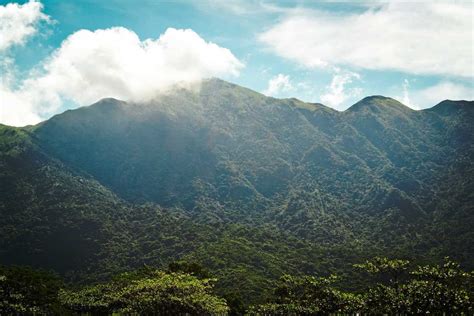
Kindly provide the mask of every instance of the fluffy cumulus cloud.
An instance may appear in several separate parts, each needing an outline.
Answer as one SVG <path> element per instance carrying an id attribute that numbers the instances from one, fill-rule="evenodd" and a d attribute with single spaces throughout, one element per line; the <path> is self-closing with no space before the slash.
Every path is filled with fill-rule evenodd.
<path id="1" fill-rule="evenodd" d="M 360 75 L 356 73 L 347 71 L 336 70 L 330 84 L 326 87 L 326 91 L 321 96 L 321 101 L 325 104 L 329 106 L 338 110 L 343 110 L 342 106 L 344 102 L 350 98 L 360 95 L 360 89 L 354 88 L 348 89 L 346 86 L 356 80 L 360 79 Z"/>
<path id="2" fill-rule="evenodd" d="M 473 30 L 472 26 L 473 14 L 473 5 L 469 2 L 418 2 L 414 3 L 394 1 L 370 6 L 358 13 L 325 12 L 307 9 L 291 13 L 259 36 L 259 40 L 280 56 L 293 60 L 306 67 L 314 68 L 338 65 L 364 69 L 381 70 L 394 70 L 414 74 L 444 75 L 468 78 L 473 77 L 473 48 L 472 44 Z"/>
<path id="3" fill-rule="evenodd" d="M 6 95 L 6 102 L 2 102 L 2 114 L 1 121 L 6 124 L 21 125 L 34 123 L 58 111 L 66 101 L 78 105 L 86 105 L 94 102 L 103 97 L 114 97 L 119 99 L 135 101 L 145 101 L 151 99 L 158 93 L 177 83 L 196 81 L 203 78 L 215 76 L 237 75 L 243 64 L 227 49 L 206 41 L 193 31 L 169 28 L 159 38 L 142 40 L 133 31 L 119 27 L 94 31 L 80 30 L 69 36 L 48 59 L 14 90 L 3 87 L 2 95 Z"/>
<path id="4" fill-rule="evenodd" d="M 33 0 L 30 1 L 22 5 L 15 3 L 11 3 L 4 5 L 0 5 L 0 51 L 4 51 L 14 45 L 23 45 L 27 38 L 33 35 L 37 32 L 37 25 L 42 21 L 50 21 L 50 18 L 42 12 L 43 7 L 41 3 Z"/>
<path id="5" fill-rule="evenodd" d="M 263 94 L 276 97 L 281 95 L 283 93 L 289 92 L 293 90 L 294 89 L 292 83 L 290 82 L 290 78 L 288 75 L 278 74 L 270 79 L 268 83 L 268 87 L 263 92 Z"/>

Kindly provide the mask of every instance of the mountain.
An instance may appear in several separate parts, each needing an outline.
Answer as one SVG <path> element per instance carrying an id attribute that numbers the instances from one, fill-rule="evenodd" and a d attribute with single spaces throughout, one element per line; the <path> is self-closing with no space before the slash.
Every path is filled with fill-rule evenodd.
<path id="1" fill-rule="evenodd" d="M 220 290 L 226 292 L 239 283 L 247 300 L 255 299 L 265 288 L 268 278 L 275 278 L 285 272 L 322 274 L 334 271 L 345 271 L 354 263 L 374 255 L 400 256 L 430 263 L 448 255 L 473 270 L 474 178 L 474 105 L 472 101 L 444 101 L 430 109 L 416 112 L 393 99 L 380 96 L 366 97 L 342 113 L 316 103 L 305 103 L 296 99 L 275 99 L 218 79 L 210 79 L 191 89 L 177 87 L 148 102 L 132 103 L 106 98 L 91 106 L 67 111 L 33 127 L 17 128 L 2 126 L 0 130 L 0 241 L 0 262 L 28 264 L 55 269 L 75 280 L 94 280 L 125 269 L 145 264 L 162 265 L 177 259 L 195 260 L 219 273 Z"/>
<path id="2" fill-rule="evenodd" d="M 0 126 L 0 183 L 2 184 L 0 192 L 0 256 L 2 264 L 21 264 L 52 269 L 72 279 L 84 279 L 86 273 L 95 278 L 100 278 L 101 273 L 116 271 L 118 265 L 123 268 L 136 255 L 143 260 L 134 262 L 135 265 L 143 263 L 144 255 L 141 251 L 146 245 L 137 244 L 143 235 L 159 231 L 152 239 L 158 244 L 165 238 L 169 243 L 153 249 L 156 256 L 175 258 L 182 254 L 183 249 L 176 249 L 174 240 L 168 241 L 171 234 L 193 235 L 193 228 L 185 227 L 190 224 L 184 216 L 174 213 L 167 213 L 159 207 L 150 205 L 134 206 L 127 203 L 85 173 L 76 172 L 48 154 L 36 143 L 35 137 L 28 128 L 24 129 Z M 179 248 L 184 248 L 180 242 Z"/>

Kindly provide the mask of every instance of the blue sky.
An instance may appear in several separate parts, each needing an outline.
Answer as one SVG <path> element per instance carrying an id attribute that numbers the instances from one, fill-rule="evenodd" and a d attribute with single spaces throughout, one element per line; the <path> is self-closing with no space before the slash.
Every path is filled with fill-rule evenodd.
<path id="1" fill-rule="evenodd" d="M 393 97 L 416 109 L 430 107 L 445 99 L 473 99 L 473 7 L 469 2 L 384 2 L 282 1 L 207 0 L 191 1 L 136 1 L 114 0 L 103 1 L 83 0 L 0 1 L 0 123 L 15 125 L 33 124 L 65 109 L 90 104 L 97 98 L 110 96 L 134 100 L 182 80 L 216 76 L 274 97 L 294 97 L 310 102 L 319 102 L 342 111 L 366 95 L 384 95 Z M 138 71 L 130 71 L 131 64 Z M 171 27 L 177 32 L 167 32 Z"/>

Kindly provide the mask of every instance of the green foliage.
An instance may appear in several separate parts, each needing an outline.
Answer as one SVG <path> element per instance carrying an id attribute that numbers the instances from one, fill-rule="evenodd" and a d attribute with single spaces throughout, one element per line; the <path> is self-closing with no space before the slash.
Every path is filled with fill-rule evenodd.
<path id="1" fill-rule="evenodd" d="M 150 315 L 164 314 L 177 315 L 181 314 L 200 315 L 222 315 L 227 314 L 228 310 L 225 300 L 218 298 L 212 294 L 212 279 L 199 279 L 188 274 L 174 273 L 167 273 L 155 270 L 148 270 L 139 272 L 131 275 L 127 274 L 118 278 L 111 282 L 90 287 L 77 291 L 60 291 L 59 296 L 62 303 L 73 311 L 84 313 L 116 313 Z"/>
<path id="2" fill-rule="evenodd" d="M 195 262 L 189 262 L 182 260 L 178 260 L 180 261 L 175 261 L 168 264 L 168 271 L 171 272 L 177 272 L 190 274 L 197 277 L 201 279 L 208 278 L 212 277 L 211 276 L 209 271 L 201 265 Z"/>
<path id="3" fill-rule="evenodd" d="M 473 274 L 465 272 L 454 262 L 447 259 L 442 266 L 433 265 L 419 266 L 409 272 L 409 278 L 401 282 L 395 282 L 393 278 L 394 272 L 407 271 L 409 262 L 405 260 L 390 260 L 385 258 L 378 257 L 357 266 L 367 269 L 370 273 L 385 274 L 390 281 L 388 285 L 380 283 L 375 284 L 362 293 L 351 293 L 340 291 L 333 286 L 335 275 L 327 278 L 318 278 L 311 276 L 296 277 L 290 276 L 284 276 L 276 286 L 274 294 L 269 303 L 251 307 L 249 313 L 257 315 L 315 315 L 332 313 L 393 314 L 461 314 L 470 315 L 474 310 L 474 304 L 472 288 Z"/>
<path id="4" fill-rule="evenodd" d="M 327 278 L 318 278 L 311 276 L 296 277 L 288 275 L 284 275 L 281 279 L 275 290 L 274 297 L 275 301 L 270 303 L 257 306 L 251 308 L 248 314 L 263 315 L 308 315 L 338 313 L 353 313 L 359 310 L 362 304 L 362 300 L 356 295 L 342 292 L 332 287 L 337 278 L 333 275 Z"/>
<path id="5" fill-rule="evenodd" d="M 474 313 L 474 272 L 465 272 L 460 268 L 459 264 L 445 257 L 445 262 L 440 266 L 436 265 L 432 266 L 421 266 L 410 273 L 415 279 L 406 284 L 402 290 L 407 298 L 407 307 L 408 313 L 414 313 L 427 312 L 436 313 L 443 312 L 449 314 L 458 314 L 462 312 L 468 314 Z"/>
<path id="6" fill-rule="evenodd" d="M 272 293 L 264 302 L 250 306 L 244 304 L 242 290 L 238 283 L 230 287 L 231 291 L 223 296 L 218 295 L 214 286 L 216 279 L 200 278 L 188 273 L 163 271 L 145 265 L 139 269 L 115 275 L 110 281 L 80 288 L 66 287 L 58 277 L 43 271 L 17 267 L 0 267 L 0 314 L 21 314 L 56 315 L 77 314 L 100 315 L 125 314 L 130 315 L 315 315 L 330 314 L 444 314 L 471 315 L 474 311 L 473 273 L 464 272 L 459 265 L 447 258 L 442 265 L 426 265 L 413 267 L 407 260 L 391 260 L 382 257 L 378 257 L 359 265 L 378 275 L 387 275 L 386 281 L 396 271 L 404 270 L 407 274 L 406 279 L 384 283 L 373 283 L 363 291 L 353 292 L 345 291 L 340 288 L 341 278 L 333 274 L 327 277 L 317 277 L 309 275 L 282 275 L 278 281 L 268 280 L 272 287 Z M 192 270 L 200 273 L 207 270 L 198 264 L 182 261 L 169 265 L 176 270 Z"/>
<path id="7" fill-rule="evenodd" d="M 473 275 L 462 270 L 458 264 L 446 258 L 442 266 L 435 265 L 419 266 L 409 272 L 409 278 L 402 283 L 394 282 L 394 275 L 406 271 L 409 263 L 405 261 L 377 258 L 373 261 L 364 264 L 370 271 L 386 275 L 392 282 L 388 285 L 378 284 L 370 289 L 364 294 L 365 306 L 364 311 L 379 314 L 417 314 L 422 313 L 471 314 L 474 307 L 472 288 Z"/>
<path id="8" fill-rule="evenodd" d="M 474 198 L 474 124 L 473 102 L 446 101 L 429 110 L 413 111 L 392 99 L 378 96 L 365 98 L 345 112 L 337 112 L 318 104 L 309 104 L 293 99 L 273 99 L 226 82 L 214 79 L 204 82 L 198 91 L 174 90 L 148 104 L 131 104 L 107 98 L 92 106 L 66 112 L 34 127 L 18 128 L 0 126 L 0 263 L 33 265 L 57 271 L 69 282 L 84 284 L 108 280 L 112 275 L 146 265 L 177 272 L 182 271 L 206 278 L 206 271 L 185 262 L 200 264 L 217 277 L 216 292 L 230 301 L 234 310 L 242 312 L 242 305 L 261 303 L 272 294 L 273 281 L 284 274 L 341 275 L 340 290 L 362 291 L 374 281 L 392 287 L 393 282 L 401 283 L 411 276 L 389 266 L 369 279 L 361 276 L 351 266 L 374 256 L 409 258 L 414 264 L 435 262 L 448 255 L 468 269 L 474 269 L 474 250 L 472 202 Z"/>
<path id="9" fill-rule="evenodd" d="M 383 281 L 388 282 L 392 284 L 397 284 L 407 271 L 409 266 L 409 260 L 391 259 L 393 260 L 383 257 L 376 257 L 371 260 L 367 260 L 364 264 L 355 264 L 354 267 L 362 269 L 371 274 L 374 274 L 380 277 Z"/>
<path id="10" fill-rule="evenodd" d="M 66 311 L 62 309 L 57 297 L 57 293 L 63 285 L 62 281 L 55 275 L 49 272 L 38 270 L 34 270 L 28 267 L 10 267 L 0 266 L 0 315 L 20 315 L 27 314 L 44 315 L 65 313 Z"/>
<path id="11" fill-rule="evenodd" d="M 368 260 L 362 264 L 355 264 L 354 267 L 361 268 L 365 270 L 370 273 L 385 273 L 390 274 L 397 273 L 401 273 L 407 270 L 407 267 L 410 261 L 406 260 L 402 260 L 396 259 L 391 260 L 384 257 L 376 257 L 372 260 Z"/>

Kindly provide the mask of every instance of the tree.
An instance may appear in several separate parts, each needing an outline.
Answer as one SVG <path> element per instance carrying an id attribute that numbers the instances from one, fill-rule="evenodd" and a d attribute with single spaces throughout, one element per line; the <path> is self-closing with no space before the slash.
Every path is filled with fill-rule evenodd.
<path id="1" fill-rule="evenodd" d="M 390 259 L 383 257 L 376 257 L 371 260 L 367 260 L 364 264 L 355 264 L 354 267 L 361 269 L 365 271 L 370 274 L 374 275 L 380 279 L 378 280 L 385 284 L 397 285 L 406 275 L 409 268 L 410 263 L 408 260 L 394 259 Z"/>
<path id="2" fill-rule="evenodd" d="M 442 265 L 426 266 L 420 266 L 410 274 L 415 278 L 403 286 L 403 294 L 405 301 L 407 312 L 412 313 L 428 312 L 433 313 L 459 314 L 462 313 L 471 314 L 474 312 L 472 287 L 473 283 L 473 272 L 468 273 L 462 270 L 459 264 L 452 261 L 447 257 Z"/>
<path id="3" fill-rule="evenodd" d="M 64 314 L 64 310 L 61 307 L 57 297 L 57 294 L 63 283 L 59 277 L 47 271 L 37 270 L 27 267 L 20 267 L 14 266 L 10 267 L 0 266 L 0 315 L 23 314 L 33 314 L 37 315 L 56 314 Z"/>
<path id="4" fill-rule="evenodd" d="M 117 312 L 121 313 L 146 315 L 167 314 L 214 315 L 224 315 L 229 312 L 225 300 L 212 295 L 213 279 L 199 279 L 189 274 L 177 273 L 168 273 L 150 268 L 146 268 L 137 272 L 124 274 L 108 283 L 85 288 L 79 291 L 60 291 L 60 299 L 64 305 L 75 312 L 104 313 L 112 313 Z"/>
<path id="5" fill-rule="evenodd" d="M 171 272 L 175 272 L 188 273 L 203 279 L 212 277 L 208 270 L 198 263 L 194 262 L 189 262 L 181 260 L 180 261 L 176 261 L 172 262 L 168 265 L 168 271 Z"/>
<path id="6" fill-rule="evenodd" d="M 338 279 L 334 274 L 326 278 L 320 277 L 308 276 L 296 277 L 288 275 L 284 275 L 275 289 L 273 301 L 269 303 L 252 307 L 249 314 L 260 315 L 285 315 L 289 314 L 298 315 L 314 315 L 324 313 L 349 313 L 357 311 L 361 302 L 358 296 L 350 293 L 344 293 L 332 287 L 332 284 Z"/>
<path id="7" fill-rule="evenodd" d="M 470 314 L 474 311 L 473 306 L 472 287 L 472 273 L 464 272 L 458 264 L 446 258 L 443 265 L 433 265 L 419 266 L 412 271 L 408 272 L 409 261 L 400 260 L 391 260 L 384 258 L 377 258 L 357 266 L 371 273 L 381 275 L 383 280 L 388 280 L 388 284 L 378 283 L 364 294 L 364 311 L 379 314 L 406 314 L 435 313 L 458 314 L 463 313 Z M 406 278 L 404 283 L 399 280 L 402 274 Z"/>
<path id="8" fill-rule="evenodd" d="M 373 277 L 376 285 L 368 289 L 366 293 L 363 294 L 364 300 L 364 309 L 368 312 L 377 314 L 382 313 L 387 313 L 391 314 L 400 312 L 403 308 L 403 300 L 401 297 L 401 290 L 400 285 L 401 279 L 406 278 L 410 262 L 408 260 L 390 259 L 383 257 L 376 257 L 363 263 L 354 265 L 354 267 L 361 269 Z"/>

